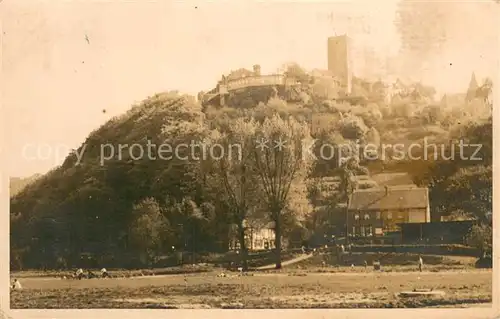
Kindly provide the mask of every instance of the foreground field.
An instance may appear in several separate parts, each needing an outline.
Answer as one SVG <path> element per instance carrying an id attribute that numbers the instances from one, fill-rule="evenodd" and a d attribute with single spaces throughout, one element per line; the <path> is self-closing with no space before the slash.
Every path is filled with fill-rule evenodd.
<path id="1" fill-rule="evenodd" d="M 342 272 L 328 273 L 256 273 L 251 276 L 218 277 L 216 272 L 180 275 L 149 276 L 126 278 L 75 280 L 65 280 L 54 278 L 22 278 L 23 290 L 11 291 L 11 308 L 180 308 L 374 308 L 456 306 L 491 302 L 492 272 L 487 270 L 473 270 L 438 272 L 375 272 L 368 270 L 350 272 L 346 268 Z M 431 298 L 400 298 L 394 295 L 398 292 L 412 290 L 416 288 L 431 288 L 446 292 L 445 297 Z"/>

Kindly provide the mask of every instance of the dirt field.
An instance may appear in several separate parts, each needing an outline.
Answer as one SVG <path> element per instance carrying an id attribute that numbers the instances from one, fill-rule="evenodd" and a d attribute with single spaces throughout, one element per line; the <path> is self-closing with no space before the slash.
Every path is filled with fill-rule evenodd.
<path id="1" fill-rule="evenodd" d="M 149 276 L 129 278 L 74 280 L 68 280 L 53 278 L 21 278 L 23 290 L 11 291 L 11 309 L 28 308 L 383 308 L 406 307 L 447 307 L 491 302 L 492 278 L 492 270 L 472 270 L 437 272 L 376 272 L 358 268 L 351 272 L 346 268 L 338 272 L 312 273 L 272 273 L 255 273 L 251 276 L 217 277 L 217 272 L 180 275 Z M 395 296 L 398 292 L 412 290 L 416 288 L 430 288 L 446 292 L 444 297 L 402 298 Z"/>

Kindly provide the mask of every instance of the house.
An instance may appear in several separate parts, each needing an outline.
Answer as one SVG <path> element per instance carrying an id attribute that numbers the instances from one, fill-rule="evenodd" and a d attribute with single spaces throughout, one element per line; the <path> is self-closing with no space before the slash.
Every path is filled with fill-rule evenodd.
<path id="1" fill-rule="evenodd" d="M 342 89 L 341 80 L 337 77 L 330 71 L 326 70 L 315 69 L 311 71 L 312 85 L 312 92 L 317 96 L 330 100 L 337 99 L 339 96 L 339 94 L 345 94 Z"/>
<path id="2" fill-rule="evenodd" d="M 246 228 L 245 233 L 245 241 L 248 251 L 255 251 L 273 249 L 275 248 L 275 241 L 274 224 L 273 222 L 263 223 L 257 220 L 253 220 L 244 223 Z M 240 249 L 240 244 L 236 233 L 232 233 L 230 236 L 229 245 L 229 250 L 236 250 Z M 282 245 L 286 244 L 282 238 Z"/>
<path id="3" fill-rule="evenodd" d="M 350 195 L 347 216 L 347 228 L 350 236 L 363 237 L 381 236 L 387 233 L 401 230 L 399 224 L 404 223 L 425 223 L 430 222 L 430 213 L 428 189 L 411 186 L 389 186 L 374 188 L 356 190 Z"/>

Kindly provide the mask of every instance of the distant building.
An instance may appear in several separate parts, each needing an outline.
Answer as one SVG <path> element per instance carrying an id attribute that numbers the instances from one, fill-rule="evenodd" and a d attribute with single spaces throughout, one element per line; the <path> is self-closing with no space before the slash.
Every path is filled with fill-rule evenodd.
<path id="1" fill-rule="evenodd" d="M 389 187 L 384 187 L 359 190 L 354 191 L 349 200 L 347 226 L 350 236 L 368 237 L 381 236 L 386 233 L 400 230 L 399 224 L 406 223 L 415 223 L 430 222 L 430 211 L 428 189 L 409 186 L 401 186 Z"/>
<path id="2" fill-rule="evenodd" d="M 328 37 L 327 57 L 328 63 L 328 70 L 332 73 L 339 78 L 347 94 L 351 94 L 352 68 L 353 61 L 352 57 L 351 42 L 349 38 L 345 35 L 342 36 Z"/>
<path id="3" fill-rule="evenodd" d="M 466 101 L 469 102 L 475 99 L 476 97 L 477 91 L 479 87 L 474 71 L 471 76 L 471 78 L 468 89 L 466 97 Z"/>
<path id="4" fill-rule="evenodd" d="M 343 89 L 341 81 L 334 73 L 328 70 L 313 69 L 310 74 L 311 78 L 313 79 L 312 88 L 314 95 L 330 100 L 338 99 L 339 95 L 343 93 Z"/>
<path id="5" fill-rule="evenodd" d="M 257 220 L 253 220 L 249 222 L 245 222 L 245 238 L 246 248 L 250 251 L 256 251 L 274 249 L 275 247 L 275 242 L 274 223 L 272 222 L 262 223 Z M 240 244 L 236 233 L 234 233 L 230 236 L 229 245 L 229 250 L 240 250 Z M 285 247 L 287 243 L 285 239 L 286 238 L 282 238 L 282 246 Z"/>
<path id="6" fill-rule="evenodd" d="M 204 94 L 199 96 L 201 99 L 203 105 L 211 104 L 224 106 L 228 97 L 235 93 L 249 88 L 260 87 L 270 87 L 287 88 L 296 85 L 297 81 L 293 78 L 287 77 L 283 74 L 274 74 L 262 75 L 260 65 L 253 65 L 253 71 L 243 68 L 231 71 L 228 75 L 222 75 L 220 80 L 215 88 Z"/>

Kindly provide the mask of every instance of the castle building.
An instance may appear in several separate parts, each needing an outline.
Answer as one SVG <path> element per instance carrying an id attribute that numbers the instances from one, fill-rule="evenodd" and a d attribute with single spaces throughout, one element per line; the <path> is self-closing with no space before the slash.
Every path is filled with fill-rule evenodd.
<path id="1" fill-rule="evenodd" d="M 344 89 L 347 94 L 351 93 L 352 70 L 352 66 L 353 62 L 352 55 L 351 40 L 345 35 L 341 36 L 329 37 L 328 40 L 327 52 L 328 70 L 334 74 L 339 78 Z"/>

